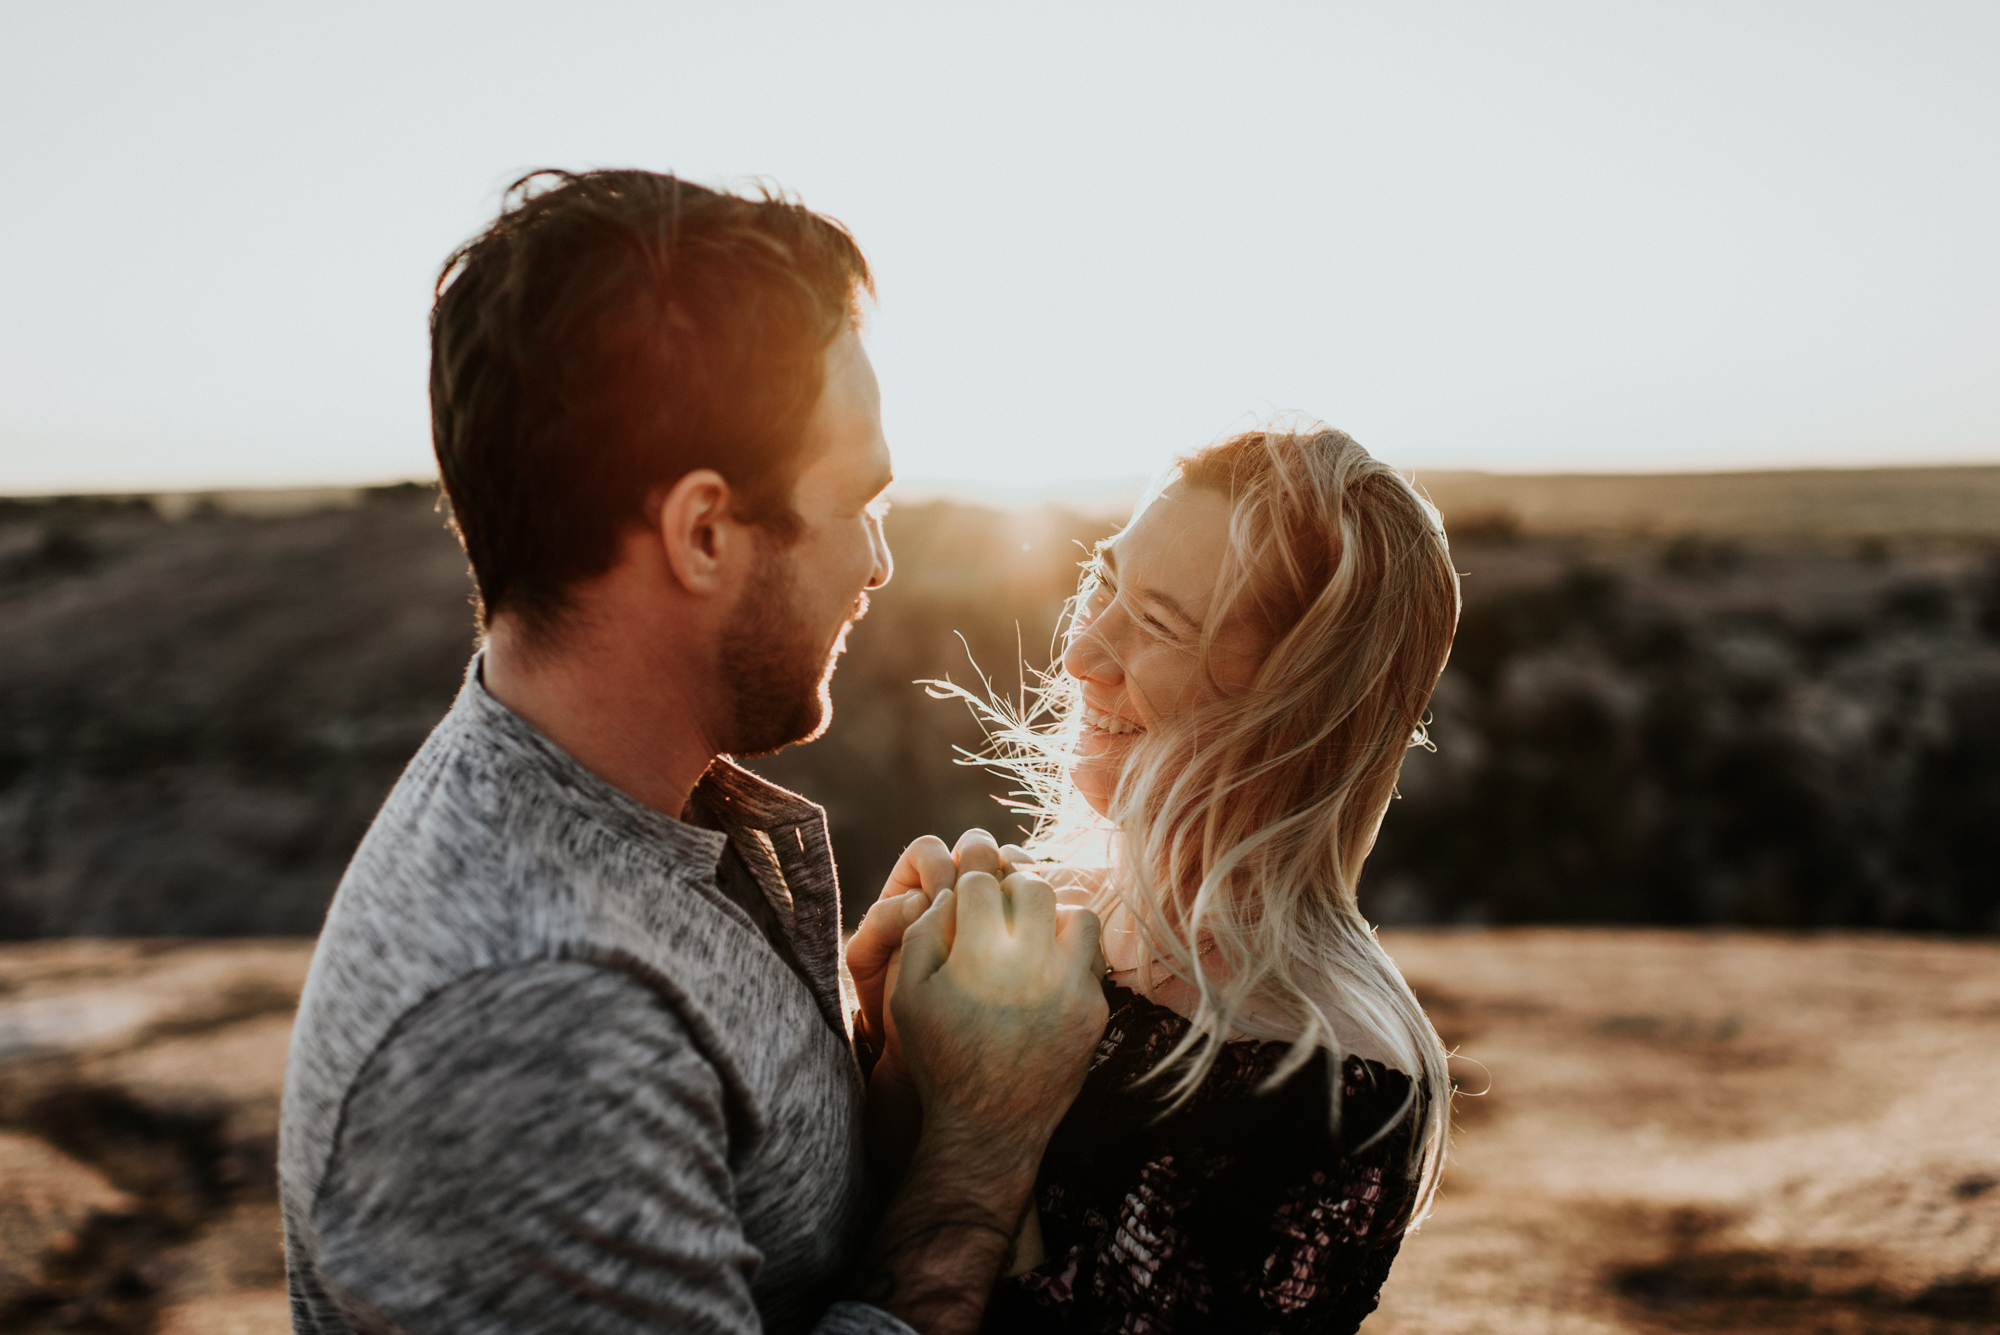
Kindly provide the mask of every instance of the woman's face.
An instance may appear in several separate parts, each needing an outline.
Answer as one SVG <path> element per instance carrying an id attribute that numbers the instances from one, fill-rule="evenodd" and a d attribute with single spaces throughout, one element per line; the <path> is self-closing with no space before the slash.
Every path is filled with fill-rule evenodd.
<path id="1" fill-rule="evenodd" d="M 1099 556 L 1095 582 L 1082 601 L 1063 659 L 1064 670 L 1081 684 L 1083 721 L 1072 779 L 1093 809 L 1106 814 L 1127 754 L 1140 733 L 1177 713 L 1248 685 L 1262 656 L 1260 638 L 1239 622 L 1217 628 L 1210 663 L 1215 682 L 1203 670 L 1199 648 L 1227 544 L 1230 507 L 1226 498 L 1212 490 L 1175 483 L 1164 490 Z"/>

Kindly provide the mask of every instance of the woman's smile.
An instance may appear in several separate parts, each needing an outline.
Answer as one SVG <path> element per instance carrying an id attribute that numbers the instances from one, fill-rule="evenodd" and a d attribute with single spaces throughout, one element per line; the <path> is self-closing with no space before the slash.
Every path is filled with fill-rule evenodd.
<path id="1" fill-rule="evenodd" d="M 1146 731 L 1143 725 L 1117 715 L 1094 709 L 1086 703 L 1080 713 L 1086 731 L 1115 736 L 1126 736 L 1140 734 Z"/>

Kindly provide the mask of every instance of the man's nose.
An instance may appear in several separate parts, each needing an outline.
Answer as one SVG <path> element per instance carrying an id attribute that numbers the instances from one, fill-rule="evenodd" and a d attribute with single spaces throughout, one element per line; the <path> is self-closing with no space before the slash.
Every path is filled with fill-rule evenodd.
<path id="1" fill-rule="evenodd" d="M 866 590 L 874 590 L 885 586 L 893 576 L 894 566 L 893 557 L 880 521 L 876 521 L 871 527 L 871 544 L 874 564 Z"/>

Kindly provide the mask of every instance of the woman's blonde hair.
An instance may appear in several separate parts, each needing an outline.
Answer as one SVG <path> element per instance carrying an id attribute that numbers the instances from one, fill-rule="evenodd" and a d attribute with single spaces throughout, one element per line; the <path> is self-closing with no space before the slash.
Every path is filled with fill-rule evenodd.
<path id="1" fill-rule="evenodd" d="M 1221 627 L 1248 624 L 1269 645 L 1250 685 L 1153 725 L 1130 749 L 1104 821 L 1088 810 L 1069 777 L 1082 703 L 1078 684 L 1058 672 L 1022 707 L 976 700 L 996 746 L 987 760 L 1026 782 L 1019 806 L 1036 820 L 1030 851 L 1065 862 L 1102 839 L 1109 872 L 1098 892 L 1101 910 L 1123 901 L 1142 936 L 1142 985 L 1149 985 L 1150 957 L 1199 990 L 1190 1031 L 1159 1068 L 1177 1102 L 1193 1094 L 1232 1033 L 1294 1040 L 1271 1083 L 1287 1079 L 1323 1048 L 1331 1051 L 1334 1117 L 1339 1120 L 1341 1045 L 1332 1016 L 1368 1034 L 1412 1080 L 1415 1191 L 1409 1223 L 1422 1219 L 1434 1195 L 1450 1119 L 1446 1052 L 1419 1003 L 1357 907 L 1356 885 L 1410 745 L 1425 745 L 1426 706 L 1447 658 L 1459 613 L 1459 588 L 1437 512 L 1409 483 L 1342 433 L 1315 423 L 1288 431 L 1248 431 L 1179 459 L 1163 483 L 1210 490 L 1230 500 L 1228 544 L 1198 652 L 1206 668 Z M 1089 574 L 1064 634 L 1090 633 L 1079 612 L 1096 588 Z M 1372 1142 L 1402 1122 L 1373 1129 Z"/>

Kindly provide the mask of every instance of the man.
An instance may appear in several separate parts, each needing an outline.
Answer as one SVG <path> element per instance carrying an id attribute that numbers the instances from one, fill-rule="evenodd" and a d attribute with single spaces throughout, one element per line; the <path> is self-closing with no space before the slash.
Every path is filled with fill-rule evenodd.
<path id="1" fill-rule="evenodd" d="M 911 1166 L 892 1200 L 875 1201 L 859 1153 L 864 1082 L 841 986 L 838 895 L 821 810 L 746 773 L 728 760 L 818 735 L 829 718 L 827 684 L 848 627 L 892 572 L 878 502 L 891 477 L 873 374 L 856 332 L 856 299 L 872 280 L 846 231 L 792 203 L 719 194 L 648 172 L 604 172 L 524 180 L 497 221 L 447 262 L 433 318 L 432 419 L 441 475 L 477 586 L 485 640 L 458 701 L 400 780 L 342 880 L 311 968 L 288 1067 L 280 1161 L 295 1330 L 305 1332 L 971 1331 L 1022 1219 L 1041 1149 L 1074 1095 L 1103 1022 L 1094 919 L 1023 875 L 1002 881 L 990 840 L 926 867 L 892 1007 L 925 1112 Z"/>

